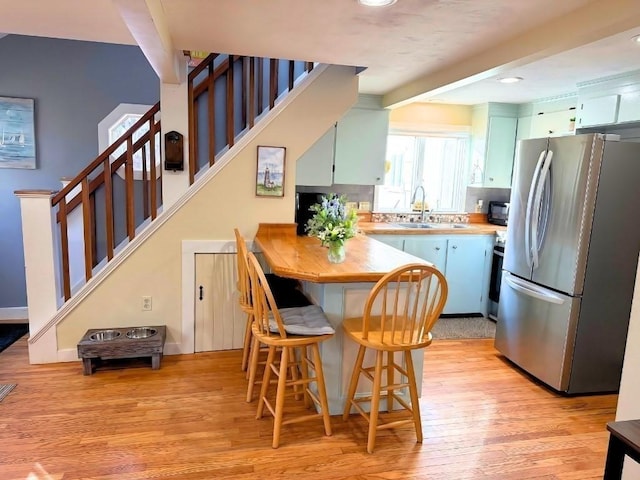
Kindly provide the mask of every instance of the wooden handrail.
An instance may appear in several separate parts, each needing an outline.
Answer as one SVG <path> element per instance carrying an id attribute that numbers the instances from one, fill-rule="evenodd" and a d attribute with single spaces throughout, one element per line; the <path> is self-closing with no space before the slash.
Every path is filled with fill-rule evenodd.
<path id="1" fill-rule="evenodd" d="M 124 192 L 123 213 L 125 237 L 130 241 L 134 239 L 140 218 L 153 220 L 157 217 L 159 198 L 158 185 L 162 170 L 158 171 L 156 164 L 157 154 L 156 141 L 161 131 L 160 121 L 155 118 L 160 111 L 160 103 L 157 103 L 119 138 L 51 198 L 52 208 L 57 208 L 56 219 L 60 229 L 60 254 L 62 292 L 66 301 L 71 297 L 71 285 L 69 239 L 70 213 L 81 207 L 84 248 L 84 276 L 87 281 L 93 276 L 93 269 L 101 260 L 101 255 L 109 261 L 113 258 L 116 244 L 116 205 L 119 200 L 114 193 L 114 176 L 124 165 Z M 212 53 L 188 74 L 189 140 L 189 178 L 191 184 L 202 165 L 214 166 L 216 154 L 224 149 L 233 147 L 239 135 L 253 126 L 264 111 L 274 107 L 280 91 L 291 91 L 296 79 L 296 62 L 287 60 L 281 65 L 281 60 Z M 141 200 L 134 180 L 133 159 L 138 153 L 143 157 L 142 170 Z M 198 136 L 206 134 L 207 158 L 199 159 Z M 97 213 L 104 208 L 104 230 L 99 243 Z M 279 85 L 279 70 L 280 65 L 288 67 L 288 75 L 282 79 L 287 85 Z M 224 128 L 224 146 L 216 142 L 216 128 Z M 305 62 L 302 72 L 307 73 L 313 69 L 313 63 Z M 134 140 L 134 135 L 147 124 L 149 130 Z M 124 152 L 113 158 L 115 152 L 124 147 Z M 104 252 L 99 252 L 98 245 L 105 243 Z M 80 191 L 72 197 L 70 193 L 78 187 Z M 207 95 L 207 102 L 199 102 L 203 95 Z M 201 107 L 207 110 L 198 112 Z"/>
<path id="2" fill-rule="evenodd" d="M 272 109 L 277 101 L 280 89 L 287 93 L 293 88 L 296 78 L 295 61 L 231 55 L 224 58 L 217 54 L 211 54 L 188 74 L 189 124 L 189 180 L 191 185 L 202 165 L 214 166 L 216 153 L 224 149 L 233 147 L 239 134 L 245 130 L 254 126 L 257 118 L 268 108 Z M 207 149 L 207 158 L 201 158 L 199 136 L 205 133 L 208 138 Z M 225 133 L 224 137 L 225 145 L 218 145 L 215 141 L 216 128 L 223 125 Z M 286 84 L 280 86 L 279 69 L 281 62 L 288 67 L 288 76 L 282 79 Z M 307 73 L 313 69 L 313 62 L 304 62 L 302 72 Z M 226 105 L 223 112 L 221 106 L 217 104 L 217 98 L 223 98 Z M 200 104 L 199 99 L 206 94 L 207 101 Z M 200 108 L 206 108 L 206 112 L 198 113 Z M 263 103 L 266 92 L 268 104 Z M 268 71 L 264 72 L 266 62 Z M 240 73 L 241 81 L 236 78 Z M 206 69 L 209 73 L 204 76 Z M 265 80 L 265 73 L 269 76 Z"/>
<path id="3" fill-rule="evenodd" d="M 77 185 L 81 183 L 83 178 L 89 175 L 114 153 L 126 139 L 128 136 L 132 136 L 139 128 L 157 113 L 160 111 L 160 103 L 158 102 L 142 117 L 119 138 L 112 144 L 90 164 L 86 167 L 78 174 L 61 190 L 52 198 L 52 205 L 54 206 L 59 202 L 61 198 L 65 196 L 73 190 Z"/>
<path id="4" fill-rule="evenodd" d="M 160 107 L 159 103 L 155 105 L 119 138 L 86 167 L 61 190 L 52 197 L 52 209 L 57 207 L 56 218 L 60 229 L 61 269 L 62 293 L 66 301 L 71 297 L 71 290 L 69 236 L 69 214 L 78 207 L 82 207 L 82 233 L 84 245 L 84 277 L 87 282 L 93 275 L 93 269 L 100 261 L 98 253 L 98 224 L 96 220 L 97 205 L 104 204 L 104 230 L 105 256 L 109 262 L 113 257 L 116 244 L 113 177 L 124 164 L 125 191 L 124 206 L 126 235 L 130 242 L 135 237 L 136 215 L 133 157 L 139 152 L 142 156 L 143 198 L 141 207 L 142 219 L 156 218 L 158 197 L 157 193 L 156 140 L 160 132 L 160 122 L 155 119 Z M 113 160 L 112 155 L 122 145 L 126 145 L 126 151 Z M 139 129 L 148 124 L 148 130 L 137 139 L 133 140 Z M 66 198 L 79 185 L 81 190 L 71 198 Z M 103 192 L 103 197 L 97 197 L 98 192 Z M 152 163 L 147 168 L 147 161 Z"/>

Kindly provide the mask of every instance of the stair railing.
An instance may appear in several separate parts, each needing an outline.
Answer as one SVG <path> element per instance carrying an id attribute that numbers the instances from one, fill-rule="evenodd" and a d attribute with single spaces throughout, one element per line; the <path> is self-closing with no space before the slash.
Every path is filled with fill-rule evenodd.
<path id="1" fill-rule="evenodd" d="M 137 227 L 148 218 L 155 219 L 161 204 L 161 169 L 155 164 L 162 157 L 159 150 L 160 140 L 160 106 L 158 102 L 142 117 L 52 198 L 52 206 L 59 227 L 60 269 L 62 291 L 65 301 L 71 297 L 72 288 L 70 270 L 69 216 L 77 208 L 81 208 L 84 251 L 84 277 L 86 281 L 92 278 L 94 268 L 105 256 L 108 262 L 113 258 L 116 246 L 123 240 L 134 240 Z M 141 183 L 134 182 L 134 158 L 137 154 L 141 161 Z M 99 211 L 104 215 L 103 223 L 98 221 Z M 113 158 L 111 157 L 124 147 L 124 152 Z M 124 169 L 124 180 L 117 174 Z M 114 190 L 123 191 L 123 195 Z"/>
<path id="2" fill-rule="evenodd" d="M 297 61 L 241 56 L 224 55 L 212 53 L 188 74 L 189 132 L 189 182 L 193 183 L 197 174 L 215 163 L 216 156 L 226 149 L 231 148 L 239 136 L 254 125 L 260 115 L 273 108 L 278 98 L 293 89 L 296 80 L 313 69 L 313 63 Z"/>
<path id="3" fill-rule="evenodd" d="M 135 238 L 136 228 L 148 219 L 154 220 L 162 203 L 162 169 L 155 164 L 161 157 L 159 102 L 52 198 L 52 206 L 59 229 L 60 267 L 60 282 L 65 302 L 71 297 L 73 286 L 70 271 L 70 252 L 70 235 L 70 214 L 80 217 L 84 255 L 84 281 L 92 279 L 94 267 L 104 260 L 109 261 L 113 258 L 116 247 Z M 189 182 L 193 183 L 198 172 L 214 164 L 216 156 L 234 145 L 238 137 L 254 126 L 259 117 L 274 107 L 280 97 L 293 89 L 296 80 L 313 69 L 313 62 L 307 62 L 217 54 L 213 52 L 188 74 L 189 136 Z M 141 156 L 141 182 L 135 182 L 133 165 L 135 155 Z M 117 173 L 123 170 L 123 180 Z M 76 209 L 80 209 L 81 215 L 76 214 Z"/>

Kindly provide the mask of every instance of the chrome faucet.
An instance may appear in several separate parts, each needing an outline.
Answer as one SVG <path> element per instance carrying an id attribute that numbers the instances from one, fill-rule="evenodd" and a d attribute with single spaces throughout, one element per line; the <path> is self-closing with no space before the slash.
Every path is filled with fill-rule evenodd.
<path id="1" fill-rule="evenodd" d="M 421 207 L 422 207 L 421 211 L 420 222 L 424 222 L 425 220 L 425 206 L 426 198 L 425 200 L 426 195 L 424 187 L 420 184 L 414 191 L 411 201 L 412 206 L 415 202 L 418 191 L 419 190 L 421 190 L 422 194 L 422 200 Z"/>

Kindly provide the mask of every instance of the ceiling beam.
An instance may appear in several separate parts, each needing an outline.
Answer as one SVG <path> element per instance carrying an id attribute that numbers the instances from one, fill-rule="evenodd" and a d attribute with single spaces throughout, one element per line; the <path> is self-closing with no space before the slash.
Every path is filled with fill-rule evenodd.
<path id="1" fill-rule="evenodd" d="M 497 75 L 513 68 L 531 63 L 539 60 L 631 29 L 640 25 L 640 3 L 636 0 L 597 0 L 583 7 L 513 37 L 482 52 L 470 55 L 463 60 L 421 77 L 389 92 L 383 96 L 382 105 L 389 108 L 401 106 L 416 100 L 443 93 Z"/>
<path id="2" fill-rule="evenodd" d="M 183 54 L 181 50 L 176 50 L 173 45 L 173 41 L 169 32 L 168 23 L 162 7 L 161 0 L 112 0 L 129 30 L 157 75 L 163 83 L 178 84 L 184 81 L 186 70 L 184 66 Z"/>

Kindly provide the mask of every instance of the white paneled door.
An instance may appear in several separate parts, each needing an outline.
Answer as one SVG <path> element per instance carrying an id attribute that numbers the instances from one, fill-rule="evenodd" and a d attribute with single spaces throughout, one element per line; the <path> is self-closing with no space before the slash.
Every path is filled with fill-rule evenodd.
<path id="1" fill-rule="evenodd" d="M 238 349 L 242 348 L 246 318 L 239 306 L 236 285 L 237 278 L 236 263 L 236 254 L 207 254 L 195 254 L 195 352 L 221 350 Z"/>

